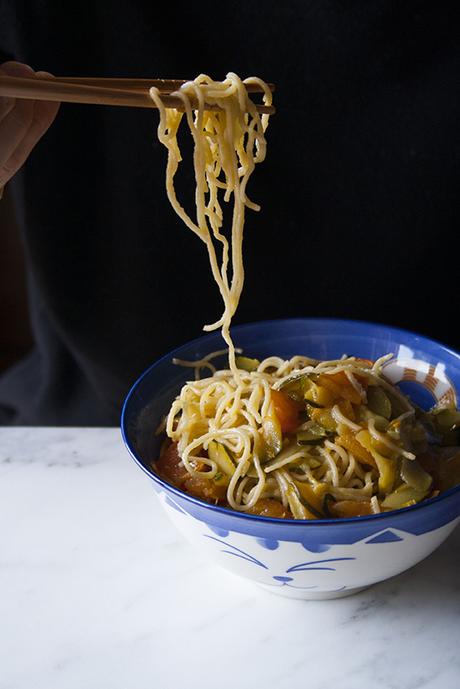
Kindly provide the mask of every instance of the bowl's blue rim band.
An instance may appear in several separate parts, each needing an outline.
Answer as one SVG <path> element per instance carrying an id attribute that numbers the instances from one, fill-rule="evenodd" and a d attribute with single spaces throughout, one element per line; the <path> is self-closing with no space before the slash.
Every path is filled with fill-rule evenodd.
<path id="1" fill-rule="evenodd" d="M 121 413 L 121 432 L 123 440 L 131 456 L 138 465 L 152 480 L 179 497 L 201 508 L 226 515 L 245 520 L 260 521 L 267 523 L 294 525 L 301 527 L 306 525 L 313 526 L 359 523 L 387 518 L 392 515 L 410 512 L 444 500 L 460 491 L 460 485 L 443 492 L 439 496 L 425 500 L 412 506 L 371 515 L 356 517 L 308 520 L 284 519 L 249 514 L 210 504 L 191 496 L 165 481 L 152 471 L 147 468 L 137 457 L 128 439 L 125 429 L 126 410 L 131 397 L 145 376 L 147 376 L 151 369 L 166 360 L 170 360 L 186 345 L 181 345 L 157 360 L 139 376 L 127 394 Z M 388 331 L 403 334 L 409 337 L 415 337 L 427 343 L 436 345 L 460 360 L 460 354 L 440 342 L 406 329 L 360 320 L 325 318 L 292 318 L 288 319 L 274 319 L 235 326 L 232 330 L 235 334 L 256 325 L 265 327 L 283 322 L 293 324 L 297 321 L 307 321 L 313 325 L 317 323 L 346 324 L 358 324 L 364 327 L 370 327 L 383 328 Z M 210 335 L 205 335 L 188 342 L 188 346 L 199 344 L 208 339 Z"/>
<path id="2" fill-rule="evenodd" d="M 310 322 L 313 326 L 315 323 L 322 324 L 355 324 L 363 327 L 382 328 L 388 331 L 396 333 L 401 333 L 408 337 L 415 337 L 431 345 L 435 345 L 460 360 L 460 353 L 441 342 L 425 335 L 396 326 L 388 325 L 384 323 L 380 323 L 355 319 L 313 318 L 296 317 L 287 319 L 273 319 L 262 321 L 241 324 L 233 327 L 231 332 L 237 334 L 245 330 L 253 328 L 255 325 L 265 327 L 282 323 Z M 154 367 L 164 361 L 172 358 L 186 346 L 190 347 L 204 342 L 211 336 L 219 331 L 213 331 L 182 344 L 167 353 L 152 363 L 138 378 L 131 387 L 129 391 L 122 409 L 121 419 L 123 422 L 123 416 L 126 404 L 130 396 L 141 381 L 150 371 Z"/>

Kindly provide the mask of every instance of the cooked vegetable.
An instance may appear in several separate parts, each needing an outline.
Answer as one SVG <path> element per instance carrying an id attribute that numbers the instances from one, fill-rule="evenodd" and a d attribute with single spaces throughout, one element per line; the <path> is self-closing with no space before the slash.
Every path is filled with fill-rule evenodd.
<path id="1" fill-rule="evenodd" d="M 393 493 L 390 494 L 383 500 L 382 505 L 385 509 L 398 509 L 410 506 L 424 499 L 427 495 L 427 491 L 418 490 L 408 485 L 404 484 L 396 489 Z"/>
<path id="2" fill-rule="evenodd" d="M 236 356 L 236 365 L 238 369 L 243 370 L 247 372 L 251 372 L 256 370 L 260 364 L 259 360 L 246 357 L 242 356 Z"/>
<path id="3" fill-rule="evenodd" d="M 263 516 L 300 519 L 353 518 L 413 505 L 460 483 L 460 448 L 446 445 L 460 440 L 460 412 L 450 407 L 437 408 L 427 412 L 409 404 L 398 390 L 383 380 L 379 367 L 351 357 L 324 363 L 298 356 L 287 362 L 273 356 L 263 362 L 239 356 L 237 362 L 240 371 L 247 371 L 238 382 L 230 371 L 220 371 L 206 379 L 187 384 L 173 406 L 166 425 L 169 437 L 175 442 L 163 448 L 156 468 L 162 476 L 184 490 L 205 500 Z"/>
<path id="4" fill-rule="evenodd" d="M 307 508 L 311 512 L 318 518 L 322 518 L 324 516 L 322 510 L 322 501 L 321 497 L 317 494 L 310 484 L 293 480 L 299 492 L 301 498 L 304 504 Z"/>
<path id="5" fill-rule="evenodd" d="M 333 506 L 337 501 L 335 497 L 330 493 L 326 493 L 323 498 L 322 507 L 324 513 L 327 518 L 331 518 L 335 516 L 331 511 Z"/>
<path id="6" fill-rule="evenodd" d="M 460 424 L 460 412 L 456 409 L 445 407 L 447 408 L 441 408 L 433 412 L 435 424 L 443 431 L 450 431 L 459 428 Z"/>
<path id="7" fill-rule="evenodd" d="M 443 445 L 451 445 L 460 443 L 460 411 L 448 407 L 433 411 L 433 419 L 435 428 L 441 437 L 441 441 Z"/>
<path id="8" fill-rule="evenodd" d="M 179 456 L 176 443 L 171 443 L 165 450 L 156 464 L 156 468 L 158 472 L 162 477 L 181 488 L 188 493 L 209 502 L 213 502 L 221 500 L 225 497 L 228 481 L 221 482 L 209 479 L 204 475 L 190 475 L 184 466 Z M 204 467 L 201 462 L 197 462 L 197 470 L 202 471 Z"/>
<path id="9" fill-rule="evenodd" d="M 433 487 L 441 492 L 460 484 L 460 451 L 458 447 L 433 447 L 428 451 L 418 456 L 418 460 L 421 465 L 433 478 Z"/>
<path id="10" fill-rule="evenodd" d="M 319 376 L 318 384 L 327 388 L 332 392 L 333 392 L 336 399 L 342 398 L 346 399 L 355 404 L 360 404 L 362 400 L 360 394 L 352 384 L 344 372 L 344 371 L 333 374 L 323 374 Z"/>
<path id="11" fill-rule="evenodd" d="M 422 492 L 427 492 L 431 485 L 433 480 L 431 476 L 425 471 L 417 460 L 409 460 L 406 458 L 402 459 L 400 474 L 401 472 L 401 477 L 406 484 Z"/>
<path id="12" fill-rule="evenodd" d="M 322 408 L 333 405 L 336 397 L 332 391 L 326 387 L 312 382 L 307 390 L 305 394 L 305 399 L 311 407 Z"/>
<path id="13" fill-rule="evenodd" d="M 290 433 L 296 430 L 299 424 L 299 414 L 300 408 L 298 404 L 282 391 L 272 390 L 271 393 L 271 397 L 274 409 L 274 412 L 279 422 L 282 434 Z"/>
<path id="14" fill-rule="evenodd" d="M 228 453 L 223 445 L 215 441 L 211 441 L 208 446 L 208 450 L 209 458 L 214 461 L 222 472 L 228 476 L 232 476 L 235 470 L 235 465 L 231 459 Z"/>
<path id="15" fill-rule="evenodd" d="M 367 404 L 370 410 L 376 414 L 388 420 L 391 418 L 392 412 L 392 407 L 391 402 L 387 395 L 381 387 L 376 385 L 368 386 L 367 395 Z"/>
<path id="16" fill-rule="evenodd" d="M 344 500 L 329 504 L 330 513 L 335 517 L 344 518 L 363 516 L 372 514 L 372 509 L 370 500 L 362 500 L 358 501 L 348 500 Z"/>
<path id="17" fill-rule="evenodd" d="M 303 430 L 297 432 L 297 443 L 300 445 L 315 445 L 322 444 L 324 440 L 330 433 L 325 429 L 321 426 L 313 421 L 307 423 L 309 424 L 305 424 Z"/>
<path id="18" fill-rule="evenodd" d="M 277 499 L 261 498 L 256 502 L 254 506 L 248 509 L 247 513 L 266 517 L 277 518 L 292 518 L 292 514 L 289 509 L 284 507 Z"/>
<path id="19" fill-rule="evenodd" d="M 384 417 L 377 414 L 372 411 L 367 407 L 361 405 L 358 415 L 360 422 L 364 423 L 367 425 L 370 420 L 374 420 L 375 428 L 380 432 L 387 432 L 390 426 L 389 421 Z"/>
<path id="20" fill-rule="evenodd" d="M 340 435 L 335 442 L 346 449 L 361 463 L 367 465 L 377 467 L 375 460 L 372 455 L 356 438 L 356 436 L 349 432 L 348 428 L 345 433 Z"/>
<path id="21" fill-rule="evenodd" d="M 287 380 L 280 386 L 280 390 L 288 395 L 295 400 L 301 402 L 304 400 L 311 383 L 310 382 L 310 378 L 308 374 L 304 374 L 306 375 L 295 376 Z"/>
<path id="22" fill-rule="evenodd" d="M 311 419 L 316 422 L 316 424 L 322 427 L 325 431 L 334 432 L 337 430 L 337 424 L 333 417 L 330 409 L 319 409 L 310 407 L 307 403 L 307 411 Z"/>
<path id="23" fill-rule="evenodd" d="M 356 436 L 357 441 L 372 455 L 379 472 L 378 487 L 380 492 L 386 494 L 392 489 L 396 476 L 397 463 L 394 459 L 390 459 L 380 454 L 374 447 L 372 442 L 372 438 L 369 432 L 370 431 L 362 430 Z"/>
<path id="24" fill-rule="evenodd" d="M 282 434 L 281 425 L 275 412 L 273 402 L 270 406 L 268 415 L 262 420 L 262 435 L 264 442 L 264 451 L 265 459 L 272 459 L 282 450 Z"/>

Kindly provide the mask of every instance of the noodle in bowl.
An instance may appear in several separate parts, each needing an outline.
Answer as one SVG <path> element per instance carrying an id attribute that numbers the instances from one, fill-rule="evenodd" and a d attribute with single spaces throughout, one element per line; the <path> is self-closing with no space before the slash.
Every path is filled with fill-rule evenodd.
<path id="1" fill-rule="evenodd" d="M 448 536 L 460 519 L 460 487 L 453 488 L 432 499 L 402 509 L 365 516 L 340 519 L 297 520 L 269 518 L 232 510 L 204 502 L 183 492 L 160 478 L 152 468 L 152 460 L 158 458 L 161 439 L 154 433 L 159 421 L 168 411 L 183 384 L 192 377 L 191 372 L 171 363 L 174 358 L 194 361 L 223 348 L 221 334 L 213 333 L 187 344 L 156 362 L 134 385 L 127 397 L 122 414 L 122 434 L 129 452 L 150 479 L 165 511 L 183 534 L 216 562 L 234 573 L 252 580 L 275 593 L 293 598 L 316 599 L 345 596 L 408 569 L 428 555 Z M 391 351 L 396 356 L 386 374 L 393 384 L 404 378 L 416 380 L 411 389 L 403 389 L 415 403 L 428 408 L 440 397 L 460 389 L 460 355 L 429 339 L 395 328 L 358 322 L 320 319 L 296 319 L 266 322 L 236 327 L 232 332 L 236 346 L 242 348 L 245 356 L 263 358 L 274 355 L 287 359 L 298 354 L 323 360 L 339 358 L 345 354 L 374 360 Z M 217 364 L 225 368 L 225 355 Z"/>

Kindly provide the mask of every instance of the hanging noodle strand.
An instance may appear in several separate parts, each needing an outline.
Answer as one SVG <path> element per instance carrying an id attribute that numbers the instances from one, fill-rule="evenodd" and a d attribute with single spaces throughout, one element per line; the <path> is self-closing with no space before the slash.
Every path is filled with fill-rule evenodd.
<path id="1" fill-rule="evenodd" d="M 259 206 L 248 199 L 246 192 L 247 184 L 256 164 L 264 161 L 266 153 L 265 131 L 268 125 L 268 115 L 259 115 L 255 105 L 248 96 L 245 84 L 257 84 L 262 88 L 264 104 L 271 105 L 272 95 L 266 83 L 255 77 L 242 81 L 235 73 L 229 73 L 224 81 L 218 82 L 203 74 L 185 84 L 175 94 L 183 101 L 186 120 L 194 141 L 193 161 L 196 181 L 196 211 L 194 219 L 183 207 L 176 196 L 174 180 L 181 158 L 177 136 L 184 113 L 164 107 L 160 92 L 154 87 L 150 89 L 150 95 L 159 109 L 160 119 L 158 137 L 168 150 L 166 188 L 169 201 L 179 217 L 206 245 L 213 277 L 219 288 L 224 304 L 223 316 L 213 324 L 204 326 L 204 330 L 209 331 L 221 328 L 223 338 L 228 345 L 230 369 L 238 380 L 239 374 L 235 361 L 235 350 L 230 333 L 230 324 L 239 302 L 244 280 L 242 250 L 245 209 L 259 210 Z M 223 231 L 223 211 L 221 201 L 223 191 L 223 203 L 233 203 L 229 242 Z M 204 103 L 220 106 L 218 111 L 205 110 Z"/>

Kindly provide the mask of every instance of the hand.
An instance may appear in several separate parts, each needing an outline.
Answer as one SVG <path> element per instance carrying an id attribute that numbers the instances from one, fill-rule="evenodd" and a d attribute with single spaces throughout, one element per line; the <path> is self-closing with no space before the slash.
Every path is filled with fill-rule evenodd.
<path id="1" fill-rule="evenodd" d="M 52 123 L 59 108 L 59 103 L 0 97 L 0 197 L 4 186 L 25 162 L 31 151 Z M 7 62 L 0 65 L 0 73 L 4 75 L 22 77 L 47 77 L 52 76 L 45 72 L 36 72 L 27 65 L 16 62 Z"/>

